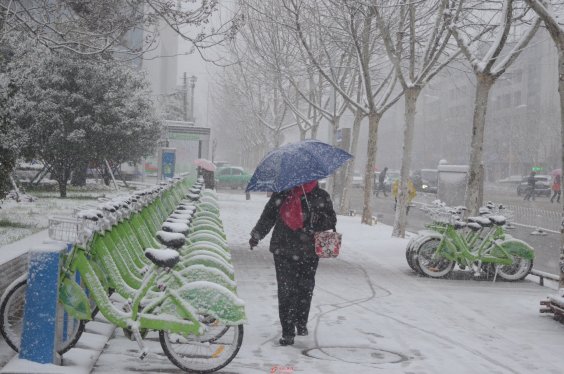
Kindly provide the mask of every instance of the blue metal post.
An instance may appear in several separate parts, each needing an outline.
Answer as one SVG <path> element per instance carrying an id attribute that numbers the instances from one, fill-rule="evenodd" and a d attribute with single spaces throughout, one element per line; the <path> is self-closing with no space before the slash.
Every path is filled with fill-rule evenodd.
<path id="1" fill-rule="evenodd" d="M 57 330 L 58 294 L 59 277 L 62 250 L 53 251 L 30 251 L 29 270 L 27 282 L 26 299 L 24 311 L 24 317 L 19 358 L 45 364 L 57 364 L 56 343 Z"/>

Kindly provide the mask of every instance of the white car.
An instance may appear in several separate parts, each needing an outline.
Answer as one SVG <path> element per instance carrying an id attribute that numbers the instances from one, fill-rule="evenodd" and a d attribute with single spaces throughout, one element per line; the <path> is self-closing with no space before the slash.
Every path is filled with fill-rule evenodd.
<path id="1" fill-rule="evenodd" d="M 355 172 L 353 176 L 352 185 L 353 187 L 358 188 L 362 188 L 363 186 L 363 177 L 359 172 Z"/>

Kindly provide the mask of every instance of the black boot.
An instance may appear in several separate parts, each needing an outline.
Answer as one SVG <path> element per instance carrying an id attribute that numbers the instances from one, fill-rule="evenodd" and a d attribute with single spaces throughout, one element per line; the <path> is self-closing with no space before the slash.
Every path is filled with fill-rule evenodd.
<path id="1" fill-rule="evenodd" d="M 283 335 L 279 340 L 279 344 L 282 346 L 293 345 L 294 343 L 294 337 L 292 336 L 285 336 Z"/>
<path id="2" fill-rule="evenodd" d="M 308 334 L 308 330 L 306 326 L 298 326 L 297 325 L 296 330 L 297 335 L 302 336 L 307 336 Z"/>

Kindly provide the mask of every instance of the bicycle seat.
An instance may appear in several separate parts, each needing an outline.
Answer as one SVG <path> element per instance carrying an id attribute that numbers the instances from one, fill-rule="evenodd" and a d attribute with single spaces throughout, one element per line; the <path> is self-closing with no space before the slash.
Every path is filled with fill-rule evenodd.
<path id="1" fill-rule="evenodd" d="M 169 222 L 164 222 L 161 227 L 163 231 L 175 233 L 180 233 L 184 235 L 186 235 L 189 231 L 189 227 L 187 224 L 183 223 L 175 222 L 177 223 Z"/>
<path id="2" fill-rule="evenodd" d="M 483 227 L 491 227 L 493 224 L 491 220 L 489 218 L 485 217 L 468 217 L 468 221 L 470 222 L 474 222 L 478 224 Z"/>
<path id="3" fill-rule="evenodd" d="M 193 216 L 189 213 L 177 214 L 179 213 L 174 213 L 170 215 L 169 218 L 179 219 L 190 220 L 192 217 Z"/>
<path id="4" fill-rule="evenodd" d="M 156 236 L 159 241 L 160 242 L 167 247 L 172 247 L 170 248 L 178 249 L 182 247 L 186 242 L 186 238 L 183 234 L 163 231 L 157 231 Z"/>
<path id="5" fill-rule="evenodd" d="M 491 209 L 488 207 L 480 207 L 479 209 L 479 213 L 480 215 L 489 214 L 491 213 Z"/>
<path id="6" fill-rule="evenodd" d="M 469 228 L 473 231 L 478 231 L 482 229 L 482 226 L 480 224 L 473 222 L 469 222 L 467 225 L 468 229 Z"/>
<path id="7" fill-rule="evenodd" d="M 466 227 L 467 226 L 465 222 L 457 220 L 456 220 L 453 225 L 456 230 L 462 229 Z"/>
<path id="8" fill-rule="evenodd" d="M 188 210 L 185 210 L 177 209 L 171 214 L 175 214 L 188 216 L 192 216 L 192 211 Z"/>
<path id="9" fill-rule="evenodd" d="M 97 222 L 100 218 L 103 218 L 103 214 L 100 210 L 92 209 L 88 209 L 86 210 L 82 210 L 77 213 L 77 217 L 93 221 L 93 222 Z"/>
<path id="10" fill-rule="evenodd" d="M 170 249 L 157 249 L 149 248 L 145 250 L 145 256 L 152 262 L 156 265 L 160 267 L 167 268 L 171 268 L 175 266 L 179 262 L 180 258 L 179 254 L 177 251 Z"/>
<path id="11" fill-rule="evenodd" d="M 180 207 L 181 206 L 186 208 L 186 210 L 195 210 L 196 208 L 195 204 L 194 206 L 194 201 L 190 200 L 183 200 L 179 203 L 178 207 Z"/>
<path id="12" fill-rule="evenodd" d="M 200 195 L 198 194 L 190 193 L 186 195 L 187 198 L 191 200 L 195 200 L 199 199 Z"/>
<path id="13" fill-rule="evenodd" d="M 164 222 L 175 223 L 180 223 L 188 225 L 190 224 L 190 220 L 188 219 L 184 219 L 170 218 L 166 218 L 168 219 Z"/>
<path id="14" fill-rule="evenodd" d="M 505 224 L 507 221 L 506 217 L 501 215 L 496 215 L 492 216 L 487 217 L 496 225 L 501 226 L 505 225 Z"/>

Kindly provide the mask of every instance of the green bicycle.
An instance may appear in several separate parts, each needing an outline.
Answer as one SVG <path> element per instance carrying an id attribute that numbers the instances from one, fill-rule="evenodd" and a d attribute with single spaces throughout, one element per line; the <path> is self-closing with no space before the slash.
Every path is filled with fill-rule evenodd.
<path id="1" fill-rule="evenodd" d="M 502 228 L 506 221 L 502 216 L 481 217 L 469 217 L 467 225 L 448 224 L 440 239 L 434 238 L 425 242 L 418 248 L 415 260 L 415 266 L 424 275 L 435 278 L 444 277 L 450 273 L 456 264 L 462 269 L 468 268 L 473 270 L 475 276 L 479 276 L 484 270 L 491 269 L 502 278 L 509 281 L 521 280 L 528 275 L 533 266 L 534 250 L 526 243 L 505 234 Z M 465 234 L 463 230 L 466 225 L 475 235 Z M 490 229 L 482 236 L 475 234 L 488 228 Z"/>
<path id="2" fill-rule="evenodd" d="M 108 294 L 107 288 L 87 246 L 75 245 L 65 259 L 61 277 L 61 300 L 69 313 L 79 320 L 78 327 L 70 332 L 70 336 L 58 349 L 61 353 L 70 348 L 78 339 L 84 327 L 84 322 L 92 317 L 88 299 L 80 286 L 74 282 L 74 274 L 78 271 L 81 275 L 83 282 L 101 313 L 114 325 L 129 330 L 139 345 L 142 358 L 147 354 L 147 349 L 142 339 L 148 331 L 158 331 L 160 343 L 165 354 L 175 365 L 184 370 L 202 373 L 216 371 L 228 364 L 236 355 L 242 343 L 243 335 L 243 322 L 245 318 L 243 302 L 236 297 L 231 290 L 218 284 L 202 281 L 185 281 L 181 287 L 168 287 L 156 292 L 155 287 L 157 278 L 164 278 L 181 259 L 177 251 L 162 249 L 158 250 L 150 249 L 145 251 L 145 260 L 150 261 L 151 266 L 145 273 L 139 288 L 133 291 L 129 301 L 125 306 L 115 306 Z M 1 312 L 3 324 L 2 329 L 3 334 L 13 340 L 11 347 L 18 351 L 19 345 L 18 326 L 8 320 L 18 306 L 17 300 L 25 295 L 26 282 L 23 277 L 3 298 Z M 96 255 L 102 257 L 111 255 L 101 252 Z M 183 278 L 177 276 L 179 281 Z"/>

